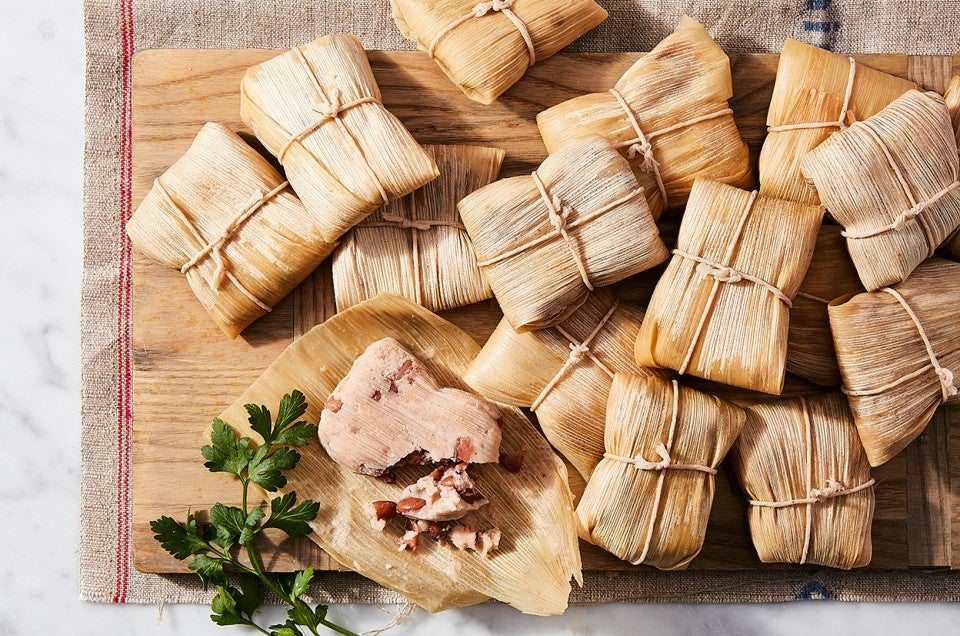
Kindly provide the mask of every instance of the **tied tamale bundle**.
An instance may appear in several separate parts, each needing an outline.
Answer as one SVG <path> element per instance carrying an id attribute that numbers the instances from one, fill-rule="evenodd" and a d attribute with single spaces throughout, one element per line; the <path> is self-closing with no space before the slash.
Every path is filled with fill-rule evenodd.
<path id="1" fill-rule="evenodd" d="M 909 91 L 871 118 L 858 122 L 827 140 L 805 157 L 802 163 L 803 172 L 815 185 L 821 199 L 835 219 L 843 226 L 848 250 L 864 287 L 873 290 L 905 280 L 916 266 L 932 255 L 942 241 L 960 226 L 960 162 L 950 116 L 943 98 L 938 94 Z"/>
<path id="2" fill-rule="evenodd" d="M 483 104 L 490 104 L 521 78 L 530 66 L 551 56 L 605 20 L 608 14 L 601 6 L 592 0 L 487 0 L 391 0 L 394 19 L 403 36 L 413 41 L 435 61 L 440 68 L 467 97 Z"/>
<path id="3" fill-rule="evenodd" d="M 790 309 L 811 259 L 824 210 L 816 206 L 765 197 L 723 184 L 698 179 L 694 185 L 681 225 L 674 255 L 653 292 L 636 345 L 636 360 L 642 366 L 664 367 L 734 386 L 779 395 L 783 388 Z"/>
<path id="4" fill-rule="evenodd" d="M 665 208 L 683 208 L 695 178 L 706 178 L 741 187 L 751 186 L 752 180 L 748 149 L 741 138 L 728 101 L 733 96 L 729 59 L 700 23 L 685 16 L 675 31 L 630 67 L 609 91 L 584 95 L 561 103 L 540 113 L 537 122 L 548 151 L 553 152 L 574 135 L 596 133 L 608 139 L 628 158 L 656 219 Z"/>
<path id="5" fill-rule="evenodd" d="M 501 321 L 465 374 L 464 381 L 482 395 L 501 403 L 530 408 L 536 413 L 542 431 L 550 442 L 585 478 L 589 477 L 603 453 L 604 413 L 614 372 L 643 373 L 634 361 L 632 351 L 643 315 L 640 309 L 619 301 L 609 289 L 598 289 L 588 295 L 587 300 L 563 322 L 554 327 L 517 333 L 505 319 Z"/>
<path id="6" fill-rule="evenodd" d="M 833 299 L 863 290 L 847 250 L 841 227 L 834 225 L 822 225 L 819 231 L 812 259 L 806 275 L 794 299 L 790 313 L 786 365 L 786 370 L 809 381 L 825 386 L 839 386 L 841 379 L 829 324 L 827 306 Z"/>
<path id="7" fill-rule="evenodd" d="M 874 480 L 845 400 L 839 392 L 780 400 L 748 407 L 746 424 L 731 453 L 735 472 L 749 500 L 749 522 L 752 539 L 761 561 L 767 563 L 816 564 L 843 569 L 866 566 L 872 558 L 871 527 L 875 505 Z"/>
<path id="8" fill-rule="evenodd" d="M 125 227 L 134 246 L 152 260 L 183 272 L 190 286 L 219 328 L 233 339 L 256 319 L 264 315 L 319 265 L 335 246 L 326 241 L 314 215 L 307 211 L 281 175 L 263 157 L 229 129 L 217 123 L 206 123 L 184 155 L 157 179 Z"/>
<path id="9" fill-rule="evenodd" d="M 341 311 L 380 293 L 391 293 L 405 297 L 433 311 L 455 308 L 491 298 L 490 288 L 476 264 L 474 250 L 457 211 L 457 203 L 461 198 L 496 179 L 504 156 L 501 149 L 478 146 L 424 146 L 439 167 L 440 177 L 405 197 L 395 200 L 372 214 L 344 236 L 333 258 L 333 278 L 337 308 Z"/>
<path id="10" fill-rule="evenodd" d="M 510 472 L 498 464 L 472 464 L 470 472 L 488 505 L 473 513 L 477 529 L 496 525 L 503 533 L 499 549 L 484 556 L 432 541 L 421 541 L 416 551 L 398 551 L 399 531 L 393 528 L 373 529 L 367 510 L 371 502 L 399 500 L 405 484 L 413 484 L 432 468 L 408 465 L 394 468 L 395 484 L 358 473 L 333 461 L 317 442 L 298 449 L 303 459 L 280 492 L 296 490 L 321 504 L 309 536 L 339 563 L 407 597 L 412 602 L 432 612 L 477 603 L 493 597 L 529 614 L 561 614 L 567 606 L 572 577 L 581 580 L 575 513 L 565 467 L 533 425 L 514 407 L 500 406 L 501 452 L 524 456 L 519 472 Z M 309 406 L 303 419 L 316 422 L 331 394 L 370 344 L 392 337 L 418 360 L 442 386 L 467 390 L 461 378 L 469 362 L 479 353 L 479 346 L 462 330 L 417 305 L 397 296 L 381 295 L 335 315 L 292 343 L 220 417 L 231 424 L 247 420 L 243 404 L 274 404 L 295 386 L 304 393 Z M 536 573 L 537 586 L 530 586 L 530 573 Z"/>
<path id="11" fill-rule="evenodd" d="M 956 394 L 960 369 L 960 324 L 957 313 L 960 302 L 960 264 L 938 258 L 932 258 L 919 266 L 906 281 L 895 286 L 836 300 L 828 308 L 837 356 L 844 386 L 858 431 L 871 464 L 876 467 L 891 459 L 920 434 L 932 418 L 936 408 Z"/>
<path id="12" fill-rule="evenodd" d="M 854 122 L 873 116 L 906 91 L 917 88 L 915 83 L 870 68 L 850 58 L 787 38 L 780 56 L 776 79 L 767 118 L 768 133 L 760 153 L 759 164 L 760 194 L 767 196 L 813 204 L 819 202 L 816 193 L 808 188 L 801 173 L 801 159 L 836 131 L 845 129 Z"/>
<path id="13" fill-rule="evenodd" d="M 743 428 L 746 416 L 742 408 L 723 400 L 657 377 L 618 373 L 614 378 L 607 407 L 604 440 L 606 451 L 589 481 L 577 507 L 582 538 L 635 565 L 645 563 L 665 570 L 684 569 L 702 549 L 713 499 L 716 469 Z"/>
<path id="14" fill-rule="evenodd" d="M 951 80 L 945 93 L 944 98 L 950 114 L 958 146 L 960 146 L 960 76 L 954 76 Z M 960 258 L 960 230 L 957 230 L 949 237 L 944 242 L 941 247 L 943 252 L 954 258 Z"/>
<path id="15" fill-rule="evenodd" d="M 548 327 L 563 321 L 585 301 L 589 292 L 655 266 L 669 256 L 640 188 L 626 160 L 603 138 L 593 135 L 572 140 L 549 157 L 530 175 L 502 179 L 470 194 L 458 204 L 462 220 L 474 245 L 478 261 L 510 325 L 518 331 Z"/>
<path id="16" fill-rule="evenodd" d="M 436 166 L 401 123 L 381 104 L 381 94 L 362 46 L 354 36 L 335 35 L 317 39 L 248 69 L 242 78 L 240 113 L 243 120 L 282 165 L 287 177 L 308 210 L 316 216 L 325 240 L 332 242 L 378 207 L 421 187 L 437 176 Z"/>

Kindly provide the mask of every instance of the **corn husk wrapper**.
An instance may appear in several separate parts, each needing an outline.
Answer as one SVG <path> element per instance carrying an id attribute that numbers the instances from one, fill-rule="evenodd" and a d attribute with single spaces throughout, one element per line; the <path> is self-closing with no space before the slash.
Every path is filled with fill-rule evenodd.
<path id="1" fill-rule="evenodd" d="M 767 119 L 768 127 L 801 123 L 839 122 L 849 79 L 850 65 L 849 58 L 787 38 L 782 50 Z M 760 191 L 763 195 L 813 204 L 819 202 L 816 193 L 808 188 L 801 173 L 801 159 L 839 129 L 838 125 L 813 129 L 770 131 L 765 139 L 759 158 Z M 903 93 L 917 87 L 913 82 L 872 69 L 857 62 L 851 99 L 845 120 L 848 124 L 874 115 Z"/>
<path id="2" fill-rule="evenodd" d="M 860 293 L 850 298 L 836 299 L 828 308 L 839 365 L 846 391 L 875 391 L 915 373 L 916 377 L 874 395 L 848 395 L 855 422 L 871 464 L 876 467 L 894 457 L 922 432 L 931 419 L 937 407 L 944 402 L 943 387 L 915 323 L 898 300 L 886 291 Z M 960 377 L 960 324 L 957 319 L 957 309 L 960 305 L 960 264 L 938 258 L 931 258 L 916 269 L 908 280 L 892 288 L 903 297 L 917 317 L 941 366 Z M 950 377 L 952 386 L 956 387 L 958 379 Z"/>
<path id="3" fill-rule="evenodd" d="M 567 607 L 571 576 L 581 581 L 580 560 L 575 528 L 575 515 L 565 467 L 544 439 L 518 409 L 503 406 L 502 417 L 502 452 L 524 454 L 521 471 L 512 474 L 496 464 L 472 466 L 479 491 L 491 502 L 474 515 L 504 531 L 499 550 L 485 557 L 423 539 L 415 552 L 398 552 L 397 541 L 402 529 L 389 527 L 383 532 L 372 529 L 363 505 L 376 500 L 397 500 L 402 488 L 430 469 L 422 467 L 396 468 L 394 485 L 349 471 L 330 460 L 317 441 L 299 450 L 302 458 L 283 491 L 293 490 L 320 503 L 320 513 L 312 525 L 311 538 L 340 563 L 397 592 L 431 612 L 476 603 L 491 597 L 531 614 L 560 614 Z M 419 358 L 444 385 L 467 389 L 460 377 L 479 350 L 473 339 L 459 328 L 405 299 L 384 294 L 336 315 L 295 341 L 220 417 L 232 424 L 246 421 L 245 403 L 277 404 L 282 395 L 297 387 L 305 394 L 309 407 L 305 419 L 317 422 L 326 399 L 369 343 L 391 336 Z M 530 573 L 536 572 L 537 586 L 529 586 Z"/>
<path id="4" fill-rule="evenodd" d="M 599 289 L 590 294 L 584 304 L 556 327 L 517 333 L 506 320 L 502 320 L 467 370 L 463 380 L 477 392 L 497 402 L 528 408 L 534 404 L 552 381 L 553 386 L 542 398 L 535 411 L 541 428 L 550 443 L 587 479 L 603 454 L 604 414 L 612 379 L 590 356 L 584 355 L 579 361 L 564 368 L 571 353 L 571 341 L 560 330 L 564 331 L 581 344 L 594 331 L 617 301 L 610 289 Z M 638 308 L 621 302 L 588 344 L 590 354 L 612 372 L 644 373 L 633 359 L 632 350 L 644 313 Z"/>
<path id="5" fill-rule="evenodd" d="M 241 82 L 240 116 L 267 149 L 276 156 L 283 150 L 289 140 L 320 121 L 325 106 L 338 99 L 342 106 L 368 96 L 378 101 L 345 109 L 299 141 L 290 145 L 281 162 L 287 177 L 308 210 L 317 216 L 325 239 L 332 242 L 384 202 L 376 182 L 381 184 L 389 200 L 394 200 L 426 184 L 438 175 L 435 164 L 398 120 L 380 104 L 381 94 L 362 46 L 354 36 L 335 35 L 321 38 L 298 47 L 307 64 L 292 50 L 248 69 Z"/>
<path id="6" fill-rule="evenodd" d="M 418 303 L 434 312 L 474 303 L 491 297 L 492 293 L 476 262 L 473 246 L 462 227 L 435 224 L 419 227 L 404 227 L 395 222 L 385 223 L 384 214 L 417 222 L 439 221 L 460 224 L 457 203 L 464 196 L 496 179 L 505 153 L 501 149 L 478 146 L 424 146 L 439 167 L 440 178 L 374 212 L 344 237 L 333 258 L 333 279 L 338 312 L 381 293 L 396 294 Z"/>
<path id="7" fill-rule="evenodd" d="M 531 176 L 505 178 L 480 189 L 460 201 L 459 210 L 483 270 L 508 322 L 518 331 L 548 327 L 563 321 L 586 300 L 588 291 L 577 264 L 579 258 L 594 288 L 606 286 L 655 266 L 667 258 L 668 253 L 640 189 L 625 159 L 606 141 L 595 135 L 575 139 L 545 160 L 536 171 L 550 196 L 559 198 L 562 206 L 569 206 L 565 228 L 571 241 L 567 243 L 550 219 L 548 207 Z M 488 265 L 481 264 L 514 251 L 520 252 Z M 530 243 L 543 240 L 538 246 Z"/>
<path id="8" fill-rule="evenodd" d="M 500 11 L 489 11 L 486 15 L 472 17 L 443 35 L 434 48 L 434 60 L 440 68 L 467 97 L 483 104 L 490 104 L 522 77 L 531 63 L 527 45 L 517 26 Z M 593 0 L 517 0 L 507 7 L 525 26 L 533 43 L 536 61 L 545 60 L 607 19 L 608 13 Z M 415 42 L 420 50 L 429 51 L 431 42 L 451 24 L 474 11 L 478 4 L 475 0 L 391 0 L 393 16 L 403 36 Z"/>
<path id="9" fill-rule="evenodd" d="M 700 23 L 685 16 L 675 31 L 627 70 L 614 87 L 625 99 L 646 135 L 726 109 L 733 94 L 729 59 Z M 683 208 L 695 178 L 712 179 L 740 187 L 749 187 L 753 181 L 748 150 L 741 138 L 733 114 L 727 114 L 653 137 L 650 141 L 666 191 L 669 208 Z M 636 132 L 624 109 L 610 92 L 588 94 L 563 102 L 540 113 L 537 122 L 548 152 L 554 152 L 572 136 L 590 133 L 600 134 L 617 146 L 638 138 Z M 643 153 L 636 153 L 629 161 L 640 184 L 644 189 L 652 213 L 657 219 L 665 205 L 653 172 L 643 168 Z M 620 152 L 628 157 L 629 147 L 621 147 Z"/>
<path id="10" fill-rule="evenodd" d="M 624 461 L 604 457 L 597 466 L 577 506 L 581 537 L 632 563 L 643 557 L 648 533 L 652 531 L 649 549 L 642 562 L 665 570 L 684 569 L 702 549 L 714 493 L 715 476 L 707 472 L 686 469 L 644 470 Z M 613 381 L 606 413 L 605 446 L 608 453 L 627 458 L 639 456 L 652 463 L 662 459 L 653 449 L 664 444 L 673 464 L 693 464 L 716 469 L 744 426 L 746 416 L 742 408 L 718 398 L 679 385 L 677 421 L 672 442 L 670 436 L 674 391 L 670 381 L 653 376 L 618 373 Z M 663 479 L 660 501 L 656 501 L 657 483 Z"/>
<path id="11" fill-rule="evenodd" d="M 960 76 L 953 76 L 944 95 L 946 104 L 950 113 L 952 124 L 955 132 L 955 136 L 958 146 L 960 146 Z M 942 251 L 954 258 L 960 258 L 960 229 L 948 237 L 941 247 Z"/>
<path id="12" fill-rule="evenodd" d="M 848 234 L 847 247 L 864 287 L 871 290 L 903 281 L 951 233 L 960 226 L 960 185 L 942 194 L 960 179 L 960 165 L 954 133 L 944 99 L 937 94 L 910 91 L 895 100 L 880 113 L 833 136 L 809 154 L 802 162 L 803 172 L 815 185 L 823 202 Z M 904 219 L 903 215 L 915 209 L 917 204 L 923 205 L 916 217 Z"/>
<path id="13" fill-rule="evenodd" d="M 734 386 L 778 395 L 783 389 L 789 320 L 789 306 L 764 287 L 744 279 L 733 283 L 721 283 L 708 273 L 702 273 L 698 262 L 675 254 L 656 286 L 647 309 L 636 347 L 637 364 L 681 370 L 688 351 L 693 348 L 685 373 Z M 816 206 L 758 196 L 738 237 L 737 228 L 752 194 L 723 184 L 700 180 L 696 181 L 679 230 L 678 249 L 757 278 L 780 290 L 788 299 L 794 297 L 806 273 L 813 251 L 824 210 Z M 697 327 L 703 319 L 703 328 L 697 337 Z M 710 304 L 713 286 L 719 286 Z M 732 259 L 727 257 L 734 245 Z"/>
<path id="14" fill-rule="evenodd" d="M 803 404 L 800 398 L 784 399 L 748 407 L 746 424 L 731 453 L 734 469 L 748 498 L 755 501 L 784 502 L 808 498 L 812 489 L 827 489 L 831 479 L 850 490 L 871 481 L 870 469 L 844 397 L 838 392 L 805 397 L 810 421 L 809 436 L 804 421 Z M 866 566 L 872 558 L 871 528 L 875 503 L 874 487 L 870 486 L 861 490 L 829 498 L 817 503 L 792 505 L 779 508 L 750 505 L 748 514 L 752 539 L 761 561 L 767 563 L 800 563 L 803 557 L 807 524 L 810 523 L 810 541 L 805 563 L 844 569 Z"/>
<path id="15" fill-rule="evenodd" d="M 846 240 L 841 236 L 842 228 L 835 225 L 822 225 L 819 231 L 813 256 L 805 278 L 795 298 L 790 313 L 786 366 L 787 371 L 814 383 L 826 386 L 839 386 L 841 379 L 830 329 L 827 305 L 836 298 L 863 290 L 855 269 L 846 250 Z"/>
<path id="16" fill-rule="evenodd" d="M 212 252 L 184 271 L 191 288 L 219 328 L 232 339 L 256 319 L 268 313 L 257 301 L 271 308 L 313 271 L 336 246 L 325 241 L 314 216 L 307 210 L 289 187 L 267 196 L 284 182 L 283 177 L 260 155 L 231 130 L 219 124 L 205 124 L 186 153 L 159 178 L 160 185 L 154 184 L 125 227 L 135 247 L 151 259 L 168 267 L 180 269 L 211 243 L 216 243 L 254 201 L 261 198 L 266 200 L 224 240 L 219 251 L 224 267 L 225 277 L 217 282 L 217 256 Z"/>

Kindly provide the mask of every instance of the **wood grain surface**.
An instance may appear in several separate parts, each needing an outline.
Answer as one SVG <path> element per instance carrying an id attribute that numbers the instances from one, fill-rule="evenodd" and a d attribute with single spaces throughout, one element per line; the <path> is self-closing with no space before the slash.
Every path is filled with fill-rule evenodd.
<path id="1" fill-rule="evenodd" d="M 239 506 L 239 487 L 227 477 L 204 470 L 199 450 L 207 438 L 211 418 L 226 408 L 294 338 L 335 312 L 329 263 L 324 264 L 284 301 L 235 340 L 228 340 L 213 324 L 178 272 L 152 263 L 136 252 L 133 265 L 134 430 L 133 435 L 133 538 L 135 567 L 148 572 L 185 572 L 185 565 L 168 556 L 152 538 L 148 522 L 164 514 L 183 520 L 190 509 L 202 516 L 217 501 Z M 422 143 L 488 144 L 506 149 L 503 177 L 528 172 L 546 156 L 533 118 L 539 111 L 582 93 L 607 90 L 640 53 L 558 55 L 538 64 L 495 104 L 485 107 L 466 99 L 422 52 L 369 52 L 369 57 L 387 105 Z M 134 205 L 138 205 L 154 180 L 183 153 L 205 121 L 218 121 L 234 128 L 255 144 L 239 117 L 238 83 L 245 69 L 277 53 L 258 50 L 161 50 L 140 52 L 133 62 L 133 163 Z M 942 407 L 925 433 L 898 457 L 877 470 L 877 509 L 873 528 L 874 556 L 871 569 L 960 568 L 960 501 L 960 459 L 960 418 L 960 407 Z M 716 496 L 704 549 L 689 569 L 725 569 L 790 568 L 760 564 L 749 539 L 744 498 L 730 469 L 724 464 L 717 477 Z M 731 104 L 754 163 L 765 133 L 765 118 L 777 66 L 776 54 L 731 56 L 735 94 Z M 872 67 L 918 81 L 924 88 L 941 91 L 960 66 L 960 58 L 871 55 L 857 58 Z M 269 570 L 284 571 L 310 565 L 328 570 L 340 567 L 308 539 L 282 541 L 271 535 L 265 543 Z M 502 316 L 495 303 L 489 302 L 442 313 L 482 343 Z M 623 298 L 645 304 L 659 271 L 640 275 L 615 286 Z M 622 569 L 628 566 L 597 548 L 582 544 L 585 569 Z M 661 224 L 668 245 L 675 238 L 677 219 L 667 217 Z M 736 390 L 711 384 L 708 388 L 728 397 L 754 398 Z M 785 393 L 811 391 L 811 385 L 789 378 Z"/>

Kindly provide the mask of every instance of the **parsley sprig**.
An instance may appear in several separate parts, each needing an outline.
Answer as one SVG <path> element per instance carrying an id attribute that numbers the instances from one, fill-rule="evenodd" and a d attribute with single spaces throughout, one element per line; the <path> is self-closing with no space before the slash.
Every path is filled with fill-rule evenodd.
<path id="1" fill-rule="evenodd" d="M 309 522 L 316 518 L 320 504 L 310 500 L 298 503 L 296 493 L 290 492 L 270 500 L 269 517 L 262 507 L 248 505 L 249 484 L 254 483 L 269 492 L 275 492 L 288 482 L 283 472 L 294 469 L 301 457 L 294 448 L 304 446 L 317 435 L 317 427 L 300 419 L 308 409 L 304 394 L 295 390 L 283 397 L 275 421 L 265 405 L 245 404 L 251 429 L 264 441 L 256 447 L 250 437 L 241 436 L 218 417 L 212 421 L 211 444 L 202 448 L 205 465 L 211 472 L 226 472 L 238 478 L 242 486 L 242 508 L 216 503 L 209 511 L 209 523 L 199 523 L 195 515 L 188 514 L 185 525 L 167 516 L 151 522 L 151 528 L 162 547 L 178 560 L 191 559 L 188 567 L 198 574 L 205 588 L 214 585 L 218 591 L 211 604 L 211 620 L 220 625 L 245 625 L 270 636 L 304 636 L 305 632 L 319 636 L 321 626 L 347 636 L 357 636 L 352 632 L 326 619 L 328 607 L 322 604 L 312 608 L 301 598 L 308 590 L 314 571 L 312 567 L 287 575 L 267 575 L 254 545 L 257 535 L 267 528 L 277 528 L 293 538 L 310 533 Z M 264 602 L 268 591 L 289 606 L 286 622 L 265 628 L 254 622 L 254 615 Z M 231 584 L 226 575 L 227 568 L 240 573 L 236 586 Z M 236 555 L 245 551 L 249 564 L 242 563 Z"/>

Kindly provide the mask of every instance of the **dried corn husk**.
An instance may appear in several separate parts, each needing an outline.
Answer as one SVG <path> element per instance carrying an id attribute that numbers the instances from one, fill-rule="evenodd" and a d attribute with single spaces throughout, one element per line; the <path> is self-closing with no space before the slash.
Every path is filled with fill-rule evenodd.
<path id="1" fill-rule="evenodd" d="M 476 254 L 457 213 L 457 203 L 461 198 L 496 179 L 505 153 L 501 149 L 478 146 L 424 146 L 438 166 L 441 177 L 410 194 L 394 201 L 372 214 L 344 236 L 333 258 L 333 279 L 338 312 L 381 293 L 400 295 L 433 311 L 455 308 L 490 298 L 492 293 L 476 262 Z"/>
<path id="2" fill-rule="evenodd" d="M 864 287 L 871 290 L 903 281 L 915 267 L 929 257 L 946 237 L 960 226 L 960 165 L 954 133 L 944 99 L 937 94 L 910 91 L 895 100 L 878 114 L 831 137 L 806 156 L 802 163 L 803 173 L 814 183 L 823 202 L 837 221 L 843 226 L 849 252 Z"/>
<path id="3" fill-rule="evenodd" d="M 440 68 L 467 97 L 483 104 L 490 104 L 523 76 L 529 66 L 552 55 L 601 23 L 609 14 L 593 0 L 495 0 L 478 4 L 476 0 L 391 0 L 393 16 L 403 36 L 415 42 L 419 49 L 428 52 Z"/>
<path id="4" fill-rule="evenodd" d="M 563 102 L 540 113 L 537 122 L 548 151 L 553 152 L 573 136 L 588 133 L 600 134 L 613 143 L 628 158 L 656 219 L 665 207 L 683 208 L 695 178 L 707 178 L 742 187 L 749 187 L 753 182 L 748 150 L 741 138 L 728 101 L 733 96 L 729 59 L 700 23 L 685 16 L 675 31 L 627 70 L 613 87 L 630 110 L 630 116 L 613 92 L 592 93 Z M 630 117 L 634 117 L 650 147 L 644 146 Z M 666 193 L 666 205 L 660 187 L 661 182 Z"/>
<path id="5" fill-rule="evenodd" d="M 954 76 L 950 82 L 944 96 L 946 104 L 950 113 L 957 143 L 960 147 L 960 76 Z M 945 240 L 941 247 L 942 251 L 954 258 L 960 258 L 960 229 Z"/>
<path id="6" fill-rule="evenodd" d="M 550 442 L 585 478 L 589 477 L 603 453 L 604 414 L 613 374 L 618 371 L 644 373 L 633 360 L 632 348 L 638 334 L 643 313 L 640 309 L 619 301 L 609 289 L 599 289 L 588 295 L 586 302 L 556 327 L 517 333 L 504 318 L 499 324 L 465 374 L 464 381 L 482 395 L 502 403 L 534 409 L 543 432 Z"/>
<path id="7" fill-rule="evenodd" d="M 870 68 L 858 62 L 855 66 L 850 100 L 845 104 L 845 98 L 850 81 L 851 63 L 850 58 L 787 38 L 782 50 L 767 119 L 767 127 L 801 124 L 825 124 L 819 127 L 795 130 L 770 130 L 761 150 L 759 162 L 760 194 L 808 203 L 818 203 L 817 194 L 808 188 L 801 174 L 800 163 L 804 156 L 838 130 L 842 119 L 845 126 L 876 114 L 901 94 L 917 87 L 914 83 Z"/>
<path id="8" fill-rule="evenodd" d="M 581 537 L 634 564 L 645 563 L 665 570 L 684 569 L 701 550 L 712 505 L 716 469 L 744 426 L 746 415 L 742 408 L 720 399 L 657 377 L 617 373 L 613 381 L 607 409 L 604 441 L 606 452 L 590 479 L 577 507 Z"/>
<path id="9" fill-rule="evenodd" d="M 564 465 L 519 409 L 503 406 L 501 410 L 502 452 L 524 454 L 521 471 L 512 474 L 496 464 L 472 466 L 478 489 L 491 503 L 476 513 L 477 518 L 504 531 L 499 550 L 485 558 L 425 540 L 415 552 L 397 552 L 399 532 L 372 530 L 363 505 L 379 500 L 396 501 L 405 484 L 413 482 L 430 468 L 408 467 L 395 469 L 397 483 L 391 484 L 355 473 L 333 462 L 316 442 L 299 450 L 303 458 L 283 491 L 292 489 L 321 503 L 319 516 L 313 521 L 311 538 L 339 562 L 365 576 L 408 597 L 413 602 L 430 611 L 471 604 L 493 597 L 531 614 L 557 614 L 566 609 L 571 575 L 580 581 L 580 561 L 575 529 L 575 514 Z M 479 350 L 473 339 L 460 329 L 415 304 L 396 296 L 382 295 L 336 315 L 295 341 L 220 417 L 233 425 L 246 420 L 245 403 L 276 404 L 284 393 L 299 387 L 310 405 L 305 418 L 316 422 L 326 399 L 369 343 L 391 336 L 423 362 L 444 385 L 466 389 L 460 377 Z M 537 586 L 530 586 L 530 573 L 537 573 Z M 496 520 L 486 515 L 495 510 Z"/>
<path id="10" fill-rule="evenodd" d="M 665 367 L 734 386 L 778 395 L 783 389 L 790 306 L 809 266 L 823 212 L 820 207 L 764 197 L 715 182 L 696 180 L 680 227 L 677 250 L 653 292 L 636 345 L 636 361 L 643 366 Z"/>
<path id="11" fill-rule="evenodd" d="M 863 290 L 847 251 L 845 241 L 841 235 L 842 228 L 835 225 L 822 225 L 819 231 L 813 256 L 805 278 L 794 300 L 790 313 L 786 366 L 787 371 L 814 383 L 826 386 L 839 386 L 841 380 L 829 324 L 827 306 L 832 299 Z"/>
<path id="12" fill-rule="evenodd" d="M 890 288 L 835 300 L 828 308 L 840 370 L 856 424 L 871 464 L 877 466 L 886 462 L 902 450 L 923 431 L 939 405 L 956 394 L 958 381 L 954 374 L 960 374 L 960 324 L 957 319 L 957 309 L 960 305 L 960 290 L 956 284 L 960 277 L 960 264 L 938 258 L 932 258 L 919 266 L 906 281 Z M 907 311 L 908 306 L 916 317 L 916 322 Z"/>
<path id="13" fill-rule="evenodd" d="M 668 255 L 640 188 L 624 158 L 606 140 L 594 135 L 574 140 L 547 158 L 532 175 L 503 179 L 478 190 L 460 201 L 459 212 L 475 247 L 479 264 L 512 327 L 519 331 L 548 327 L 563 321 L 585 301 L 589 291 L 616 282 L 661 263 Z"/>
<path id="14" fill-rule="evenodd" d="M 381 95 L 362 46 L 354 36 L 333 35 L 315 40 L 248 69 L 241 82 L 240 116 L 267 149 L 279 159 L 288 178 L 308 210 L 317 216 L 325 239 L 332 242 L 387 200 L 396 199 L 422 186 L 437 176 L 436 166 L 401 123 L 380 104 Z"/>
<path id="15" fill-rule="evenodd" d="M 308 212 L 277 171 L 235 133 L 218 123 L 205 124 L 186 153 L 156 181 L 125 227 L 135 247 L 160 264 L 183 271 L 190 286 L 219 328 L 232 338 L 268 311 L 319 265 L 335 246 L 325 241 L 314 216 Z"/>
<path id="16" fill-rule="evenodd" d="M 872 556 L 871 527 L 875 502 L 874 488 L 867 459 L 859 440 L 845 399 L 838 392 L 786 399 L 748 407 L 746 424 L 731 453 L 734 467 L 741 485 L 750 500 L 749 521 L 752 539 L 761 561 L 812 564 L 847 569 L 868 565 Z"/>

